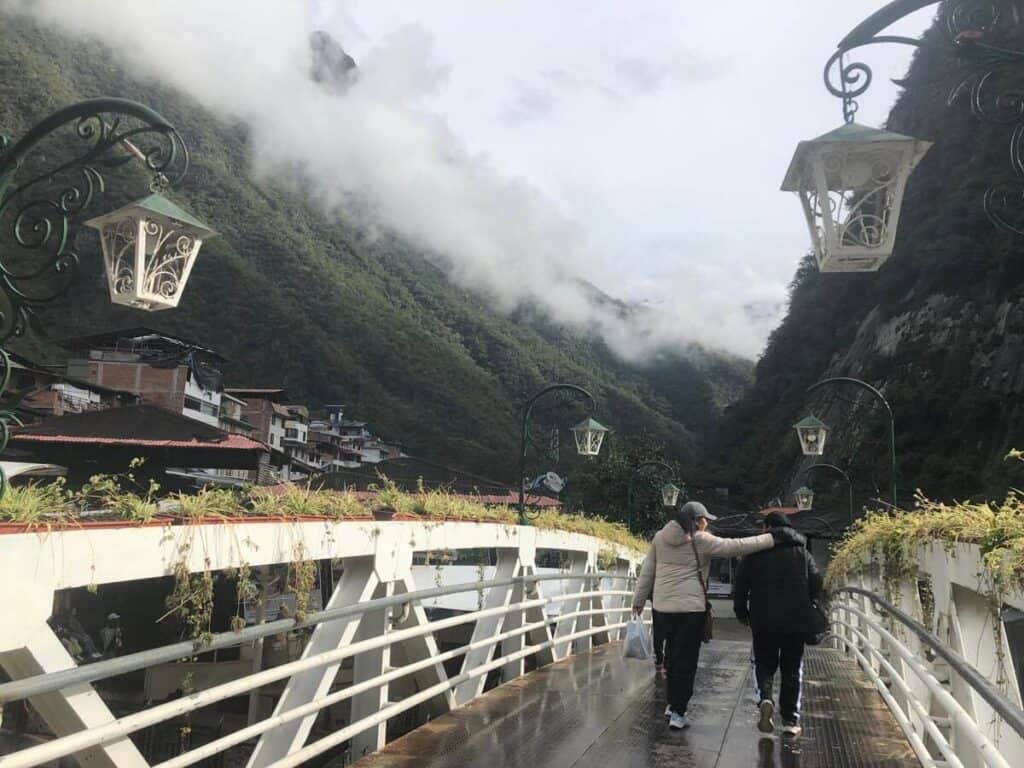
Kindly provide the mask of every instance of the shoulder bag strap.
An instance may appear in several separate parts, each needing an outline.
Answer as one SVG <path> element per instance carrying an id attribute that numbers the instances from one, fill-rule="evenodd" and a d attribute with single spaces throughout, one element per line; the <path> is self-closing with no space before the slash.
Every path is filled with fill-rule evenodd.
<path id="1" fill-rule="evenodd" d="M 703 576 L 701 563 L 698 551 L 695 542 L 694 538 L 691 534 L 691 545 L 697 564 L 697 573 L 705 598 L 706 603 L 708 600 L 708 590 Z"/>

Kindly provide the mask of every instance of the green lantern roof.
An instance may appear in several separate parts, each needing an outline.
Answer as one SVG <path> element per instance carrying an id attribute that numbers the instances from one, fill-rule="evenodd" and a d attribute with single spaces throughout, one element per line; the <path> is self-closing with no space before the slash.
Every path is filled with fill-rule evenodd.
<path id="1" fill-rule="evenodd" d="M 912 142 L 921 140 L 906 135 L 862 125 L 854 122 L 850 122 L 817 137 L 805 143 L 833 143 L 837 142 L 850 143 L 866 143 L 884 141 L 908 141 Z"/>
<path id="2" fill-rule="evenodd" d="M 134 212 L 143 216 L 148 213 L 176 221 L 202 231 L 201 237 L 205 239 L 219 234 L 210 227 L 180 207 L 169 199 L 158 193 L 153 193 L 146 197 L 128 204 L 117 210 L 96 217 L 85 222 L 85 226 L 99 229 L 109 221 L 123 218 L 127 213 Z"/>
<path id="3" fill-rule="evenodd" d="M 814 147 L 825 144 L 864 145 L 883 143 L 911 143 L 915 145 L 911 161 L 911 169 L 916 165 L 932 145 L 931 142 L 897 133 L 850 122 L 813 139 L 799 142 L 781 187 L 782 191 L 799 191 L 805 183 L 805 161 L 807 153 Z"/>
<path id="4" fill-rule="evenodd" d="M 797 495 L 813 495 L 813 490 L 806 486 L 801 486 L 796 492 Z"/>
<path id="5" fill-rule="evenodd" d="M 573 431 L 589 431 L 606 432 L 610 430 L 592 418 L 588 418 L 573 427 Z"/>
<path id="6" fill-rule="evenodd" d="M 154 193 L 133 203 L 134 206 L 210 232 L 214 232 L 208 225 L 202 222 L 184 210 L 169 199 L 158 193 Z"/>
<path id="7" fill-rule="evenodd" d="M 823 429 L 828 430 L 828 426 L 811 414 L 792 426 L 797 429 Z"/>

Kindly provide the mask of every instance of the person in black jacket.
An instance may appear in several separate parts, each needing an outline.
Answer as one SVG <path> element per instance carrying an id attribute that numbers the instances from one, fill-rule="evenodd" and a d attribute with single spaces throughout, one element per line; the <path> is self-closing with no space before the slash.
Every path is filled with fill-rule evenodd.
<path id="1" fill-rule="evenodd" d="M 822 593 L 822 577 L 813 557 L 806 549 L 806 539 L 792 530 L 798 546 L 766 550 L 743 558 L 736 574 L 733 593 L 734 607 L 737 619 L 752 628 L 755 680 L 759 697 L 759 729 L 767 734 L 774 730 L 775 705 L 773 695 L 775 674 L 781 666 L 781 684 L 779 704 L 785 735 L 796 736 L 800 734 L 800 700 L 805 639 L 813 632 L 811 603 Z M 766 532 L 791 527 L 788 520 L 782 513 L 772 512 L 765 517 L 764 524 Z"/>

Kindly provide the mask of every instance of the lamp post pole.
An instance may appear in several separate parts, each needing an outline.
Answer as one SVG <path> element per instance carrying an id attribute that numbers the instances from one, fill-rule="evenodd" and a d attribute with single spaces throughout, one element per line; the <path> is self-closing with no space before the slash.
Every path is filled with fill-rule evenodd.
<path id="1" fill-rule="evenodd" d="M 891 495 L 893 509 L 898 508 L 897 485 L 897 471 L 895 437 L 895 424 L 893 412 L 889 403 L 880 391 L 871 385 L 859 379 L 848 377 L 834 377 L 820 381 L 808 388 L 807 393 L 809 395 L 817 390 L 827 386 L 849 384 L 857 386 L 871 393 L 883 406 L 888 416 L 887 420 L 889 436 L 889 451 L 891 482 Z"/>
<path id="2" fill-rule="evenodd" d="M 525 487 L 526 479 L 527 454 L 529 438 L 529 417 L 536 402 L 552 392 L 561 391 L 573 392 L 583 397 L 587 403 L 588 410 L 596 409 L 596 401 L 592 394 L 581 387 L 571 384 L 559 383 L 544 387 L 530 398 L 524 405 L 521 420 L 521 435 L 518 510 L 521 524 L 526 526 L 529 516 L 526 511 Z"/>
<path id="3" fill-rule="evenodd" d="M 854 520 L 854 506 L 852 486 L 852 482 L 849 474 L 837 466 L 825 463 L 819 463 L 807 468 L 802 474 L 802 476 L 807 476 L 814 470 L 823 469 L 831 471 L 840 475 L 844 478 L 848 487 L 849 523 L 852 527 Z"/>
<path id="4" fill-rule="evenodd" d="M 665 470 L 671 479 L 673 472 L 672 467 L 662 460 L 649 460 L 641 463 L 636 466 L 631 473 L 628 484 L 627 493 L 628 528 L 632 532 L 633 526 L 634 487 L 636 478 L 643 469 L 650 467 L 658 467 Z"/>

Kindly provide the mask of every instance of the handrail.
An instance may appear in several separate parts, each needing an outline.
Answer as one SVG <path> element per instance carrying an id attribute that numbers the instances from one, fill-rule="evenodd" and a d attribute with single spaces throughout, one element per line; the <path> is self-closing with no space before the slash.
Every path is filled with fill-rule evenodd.
<path id="1" fill-rule="evenodd" d="M 531 598 L 518 603 L 470 612 L 388 633 L 267 669 L 241 678 L 216 685 L 115 720 L 19 751 L 0 760 L 4 768 L 30 768 L 95 746 L 109 744 L 144 728 L 297 674 L 326 667 L 358 654 L 489 617 L 514 613 L 555 603 L 614 595 L 628 596 L 629 591 L 607 591 L 576 592 L 548 597 Z M 577 616 L 628 612 L 629 608 L 606 610 L 602 608 L 589 611 L 579 611 L 559 616 L 555 621 Z M 541 647 L 556 647 L 573 641 L 575 634 L 553 638 Z M 623 625 L 597 627 L 590 634 L 598 634 Z M 406 602 L 412 593 L 402 595 Z"/>
<path id="2" fill-rule="evenodd" d="M 889 647 L 910 669 L 928 689 L 930 694 L 952 722 L 960 726 L 966 739 L 989 768 L 1011 768 L 1009 763 L 983 731 L 976 720 L 956 699 L 951 693 L 945 690 L 932 672 L 901 642 L 865 611 L 850 604 L 840 602 L 833 605 L 833 611 L 844 611 L 865 620 L 869 628 L 886 641 Z M 841 625 L 850 627 L 853 633 L 864 640 L 872 656 L 880 657 L 880 652 L 858 631 L 845 622 L 837 621 Z M 879 687 L 880 677 L 869 667 L 864 669 L 872 678 L 881 693 L 883 686 Z M 897 673 L 891 682 L 899 687 L 901 676 Z M 924 763 L 927 751 L 918 753 Z M 890 673 L 897 671 L 890 665 L 885 665 Z M 850 642 L 843 637 L 843 641 L 849 648 Z"/>
<path id="3" fill-rule="evenodd" d="M 961 762 L 929 713 L 921 703 L 914 698 L 912 689 L 901 677 L 896 669 L 881 651 L 870 644 L 868 637 L 852 624 L 845 621 L 837 620 L 832 623 L 845 628 L 864 644 L 866 652 L 877 661 L 890 676 L 891 681 L 907 699 L 908 704 L 920 720 L 925 731 L 935 744 L 950 768 L 964 768 Z M 854 655 L 861 664 L 864 671 L 873 682 L 917 754 L 924 762 L 924 756 L 928 755 L 928 750 L 906 714 L 887 688 L 880 675 L 873 668 L 869 659 L 855 643 L 840 634 L 831 635 L 844 644 Z M 840 606 L 844 610 L 849 610 L 849 606 Z"/>
<path id="4" fill-rule="evenodd" d="M 866 597 L 889 614 L 914 633 L 922 643 L 926 645 L 945 661 L 961 678 L 971 686 L 1016 733 L 1020 737 L 1024 740 L 1024 711 L 1020 710 L 979 672 L 958 654 L 948 648 L 926 628 L 900 609 L 868 590 L 853 586 L 845 586 L 833 591 L 837 593 L 845 592 Z"/>
<path id="5" fill-rule="evenodd" d="M 598 572 L 589 574 L 537 574 L 498 580 L 468 582 L 399 594 L 309 614 L 304 620 L 282 619 L 234 631 L 218 633 L 205 641 L 189 640 L 57 672 L 42 674 L 0 684 L 0 704 L 53 692 L 75 685 L 94 682 L 163 663 L 169 663 L 203 653 L 237 646 L 266 637 L 351 617 L 383 608 L 434 598 L 495 587 L 513 586 L 517 584 L 554 580 L 569 581 L 611 579 L 635 580 L 633 576 L 611 572 Z"/>

